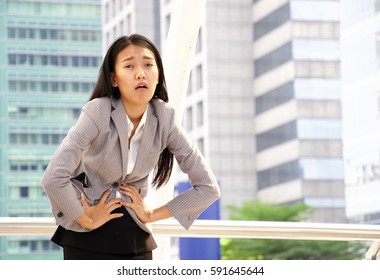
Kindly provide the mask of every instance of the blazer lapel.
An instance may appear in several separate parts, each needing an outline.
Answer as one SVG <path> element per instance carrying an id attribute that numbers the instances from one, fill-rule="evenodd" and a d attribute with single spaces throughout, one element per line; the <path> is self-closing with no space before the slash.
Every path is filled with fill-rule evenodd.
<path id="1" fill-rule="evenodd" d="M 120 139 L 121 151 L 122 162 L 123 178 L 124 178 L 127 172 L 128 160 L 128 137 L 129 139 L 128 130 L 128 123 L 125 110 L 123 106 L 121 101 L 119 100 L 112 99 L 112 103 L 113 109 L 112 107 L 111 117 L 116 127 Z"/>
<path id="2" fill-rule="evenodd" d="M 149 104 L 146 121 L 142 137 L 139 151 L 137 157 L 133 173 L 136 171 L 138 172 L 144 165 L 145 161 L 151 150 L 155 138 L 157 123 L 157 118 L 153 113 L 153 107 L 150 102 Z"/>

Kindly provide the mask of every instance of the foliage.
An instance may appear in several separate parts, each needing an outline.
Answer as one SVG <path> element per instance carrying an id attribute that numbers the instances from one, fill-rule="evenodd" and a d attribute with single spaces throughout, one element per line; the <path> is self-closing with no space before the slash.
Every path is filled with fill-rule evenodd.
<path id="1" fill-rule="evenodd" d="M 229 260 L 261 260 L 259 259 L 271 260 L 339 260 L 362 259 L 366 249 L 367 245 L 359 242 L 337 241 L 294 240 L 262 239 L 221 239 L 222 259 Z M 308 216 L 311 212 L 311 208 L 301 203 L 290 205 L 275 205 L 263 203 L 256 199 L 244 202 L 241 206 L 228 206 L 231 213 L 230 219 L 235 220 L 277 221 L 285 221 L 294 222 L 306 220 Z"/>

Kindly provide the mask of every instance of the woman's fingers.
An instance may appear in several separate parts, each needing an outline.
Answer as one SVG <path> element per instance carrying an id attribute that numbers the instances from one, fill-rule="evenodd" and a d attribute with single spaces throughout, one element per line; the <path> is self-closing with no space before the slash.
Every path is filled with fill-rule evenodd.
<path id="1" fill-rule="evenodd" d="M 103 206 L 111 212 L 121 206 L 121 198 L 115 198 L 106 203 L 106 201 L 109 196 L 112 192 L 113 190 L 111 189 L 107 189 L 103 194 L 98 204 L 99 206 Z"/>
<path id="2" fill-rule="evenodd" d="M 109 189 L 107 190 L 103 193 L 99 202 L 100 203 L 106 204 L 105 203 L 105 202 L 109 195 L 111 194 L 112 190 L 113 189 Z"/>
<path id="3" fill-rule="evenodd" d="M 105 207 L 109 213 L 110 213 L 116 209 L 121 207 L 122 206 L 122 202 L 121 199 L 114 199 L 112 200 L 108 203 L 105 205 Z"/>
<path id="4" fill-rule="evenodd" d="M 134 202 L 138 200 L 140 198 L 141 200 L 141 197 L 135 186 L 124 184 L 120 186 L 120 189 L 123 194 L 129 196 L 132 200 Z"/>
<path id="5" fill-rule="evenodd" d="M 82 192 L 81 195 L 81 203 L 83 208 L 85 209 L 89 208 L 89 205 L 88 205 L 84 196 Z"/>
<path id="6" fill-rule="evenodd" d="M 110 214 L 109 220 L 122 217 L 124 214 L 122 213 L 112 213 L 114 214 Z"/>
<path id="7" fill-rule="evenodd" d="M 148 208 L 146 206 L 143 199 L 135 186 L 125 184 L 120 186 L 120 189 L 122 194 L 130 197 L 132 201 L 133 202 L 127 203 L 129 202 L 122 202 L 122 205 L 134 211 L 138 218 L 144 223 L 149 222 L 150 212 Z"/>
<path id="8" fill-rule="evenodd" d="M 101 226 L 110 220 L 122 217 L 124 213 L 111 213 L 115 210 L 123 206 L 121 198 L 115 198 L 107 202 L 106 201 L 113 189 L 109 189 L 104 192 L 99 201 L 96 205 L 89 206 L 85 199 L 85 195 L 81 194 L 81 202 L 85 213 L 84 215 L 90 218 L 90 222 L 86 221 L 82 222 L 78 220 L 78 222 L 85 228 L 93 230 Z"/>

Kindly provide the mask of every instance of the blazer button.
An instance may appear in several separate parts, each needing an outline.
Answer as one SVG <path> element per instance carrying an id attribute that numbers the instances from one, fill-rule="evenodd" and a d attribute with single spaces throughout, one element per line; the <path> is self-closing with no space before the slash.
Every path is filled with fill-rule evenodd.
<path id="1" fill-rule="evenodd" d="M 115 182 L 112 184 L 113 189 L 114 188 L 118 188 L 119 187 L 119 183 Z"/>
<path id="2" fill-rule="evenodd" d="M 57 215 L 57 217 L 61 218 L 63 215 L 62 211 L 61 213 L 60 211 Z"/>

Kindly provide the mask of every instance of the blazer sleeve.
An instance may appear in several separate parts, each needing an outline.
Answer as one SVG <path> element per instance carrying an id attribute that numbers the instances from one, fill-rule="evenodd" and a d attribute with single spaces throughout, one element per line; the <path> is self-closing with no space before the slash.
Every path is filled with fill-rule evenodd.
<path id="1" fill-rule="evenodd" d="M 201 213 L 220 197 L 220 189 L 217 181 L 212 171 L 207 162 L 195 144 L 194 144 L 180 125 L 173 121 L 172 128 L 169 135 L 168 148 L 174 155 L 182 171 L 187 174 L 193 187 L 175 197 L 174 199 L 168 202 L 168 207 L 174 218 L 186 229 L 188 229 Z"/>
<path id="2" fill-rule="evenodd" d="M 82 112 L 76 124 L 69 130 L 67 135 L 62 142 L 54 154 L 41 180 L 41 184 L 45 191 L 49 199 L 53 209 L 53 212 L 57 220 L 61 219 L 72 220 L 77 218 L 82 215 L 84 211 L 78 198 L 78 194 L 70 178 L 81 163 L 82 154 L 99 132 L 98 127 L 92 118 L 87 113 L 83 108 Z"/>

